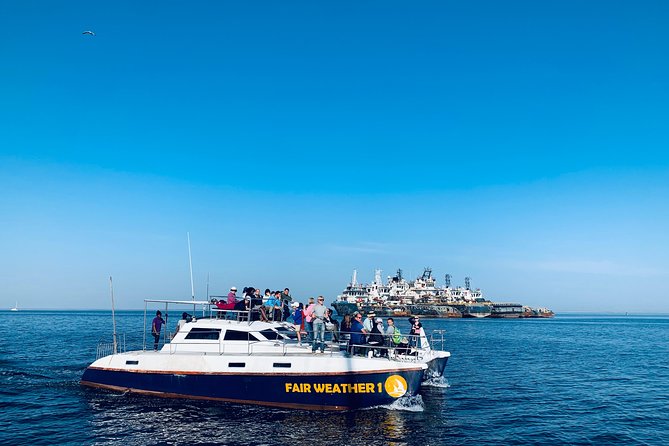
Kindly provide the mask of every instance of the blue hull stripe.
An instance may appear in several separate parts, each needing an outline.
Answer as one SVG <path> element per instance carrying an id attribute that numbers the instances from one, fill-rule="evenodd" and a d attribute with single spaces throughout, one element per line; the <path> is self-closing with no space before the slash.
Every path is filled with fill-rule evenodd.
<path id="1" fill-rule="evenodd" d="M 276 374 L 186 374 L 142 372 L 111 370 L 88 367 L 82 377 L 81 384 L 86 386 L 121 391 L 127 391 L 164 397 L 204 399 L 282 407 L 329 410 L 344 410 L 388 404 L 393 402 L 397 397 L 390 394 L 394 389 L 388 383 L 394 383 L 399 376 L 406 381 L 406 395 L 414 395 L 418 392 L 423 374 L 423 370 L 384 371 L 365 374 L 310 374 L 306 375 Z"/>

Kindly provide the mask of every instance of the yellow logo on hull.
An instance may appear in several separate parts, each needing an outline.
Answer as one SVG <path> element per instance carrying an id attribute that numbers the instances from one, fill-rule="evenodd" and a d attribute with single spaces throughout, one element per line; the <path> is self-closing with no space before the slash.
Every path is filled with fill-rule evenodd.
<path id="1" fill-rule="evenodd" d="M 384 387 L 387 393 L 394 398 L 398 398 L 404 395 L 407 391 L 407 383 L 405 379 L 401 376 L 397 375 L 391 375 L 386 379 Z"/>

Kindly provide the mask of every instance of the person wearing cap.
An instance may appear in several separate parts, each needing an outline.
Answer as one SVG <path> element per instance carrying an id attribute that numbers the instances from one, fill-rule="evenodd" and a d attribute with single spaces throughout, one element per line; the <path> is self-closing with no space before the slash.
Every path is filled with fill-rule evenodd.
<path id="1" fill-rule="evenodd" d="M 320 349 L 320 353 L 324 353 L 325 347 L 324 334 L 325 336 L 325 324 L 324 320 L 327 309 L 324 305 L 324 296 L 318 296 L 317 301 L 313 308 L 312 312 L 313 332 L 312 353 L 317 353 L 317 350 Z"/>
<path id="2" fill-rule="evenodd" d="M 301 337 L 301 333 L 303 329 L 303 323 L 304 319 L 303 314 L 303 310 L 302 312 L 303 307 L 302 303 L 292 302 L 291 305 L 293 309 L 292 317 L 293 319 L 293 323 L 295 330 L 297 334 L 298 342 L 298 346 L 302 348 Z"/>

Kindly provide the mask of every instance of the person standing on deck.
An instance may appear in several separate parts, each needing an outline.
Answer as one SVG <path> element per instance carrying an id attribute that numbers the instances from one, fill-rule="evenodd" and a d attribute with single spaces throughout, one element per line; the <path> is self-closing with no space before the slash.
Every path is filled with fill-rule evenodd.
<path id="1" fill-rule="evenodd" d="M 294 311 L 292 315 L 294 327 L 297 335 L 298 341 L 298 346 L 302 348 L 301 336 L 303 320 L 302 303 L 294 302 L 290 305 L 293 307 Z"/>
<path id="2" fill-rule="evenodd" d="M 154 351 L 157 351 L 159 343 L 162 326 L 166 322 L 162 317 L 161 310 L 158 310 L 155 317 L 152 322 L 152 334 L 154 337 Z"/>
<path id="3" fill-rule="evenodd" d="M 312 312 L 315 305 L 314 299 L 313 297 L 309 297 L 307 306 L 304 312 L 305 320 L 305 325 L 307 336 L 306 342 L 311 343 L 313 340 L 313 325 Z"/>
<path id="4" fill-rule="evenodd" d="M 324 305 L 324 297 L 319 295 L 317 302 L 314 306 L 312 311 L 313 333 L 312 353 L 316 353 L 319 348 L 321 353 L 324 353 L 325 347 L 325 342 L 324 338 L 325 332 L 325 324 L 324 320 L 327 309 Z"/>

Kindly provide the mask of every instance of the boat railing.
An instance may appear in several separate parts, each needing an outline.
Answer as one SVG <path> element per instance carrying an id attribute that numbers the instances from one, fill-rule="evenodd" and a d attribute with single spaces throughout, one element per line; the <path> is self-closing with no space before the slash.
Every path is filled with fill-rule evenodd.
<path id="1" fill-rule="evenodd" d="M 445 350 L 446 340 L 445 335 L 447 330 L 439 329 L 434 329 L 430 335 L 430 344 L 432 349 L 439 350 Z"/>
<path id="2" fill-rule="evenodd" d="M 400 344 L 394 343 L 391 335 L 383 335 L 383 342 L 377 343 L 370 343 L 368 340 L 364 343 L 351 343 L 350 339 L 354 332 L 339 332 L 339 350 L 345 350 L 349 354 L 356 356 L 378 357 L 407 362 L 417 362 L 421 361 L 424 354 L 430 350 L 430 345 L 425 337 L 420 335 L 403 335 Z"/>
<path id="3" fill-rule="evenodd" d="M 99 340 L 96 350 L 96 360 L 113 354 L 122 353 L 126 351 L 126 338 L 125 334 L 121 334 L 123 335 L 117 336 L 116 342 L 112 341 L 111 342 L 104 340 Z"/>

